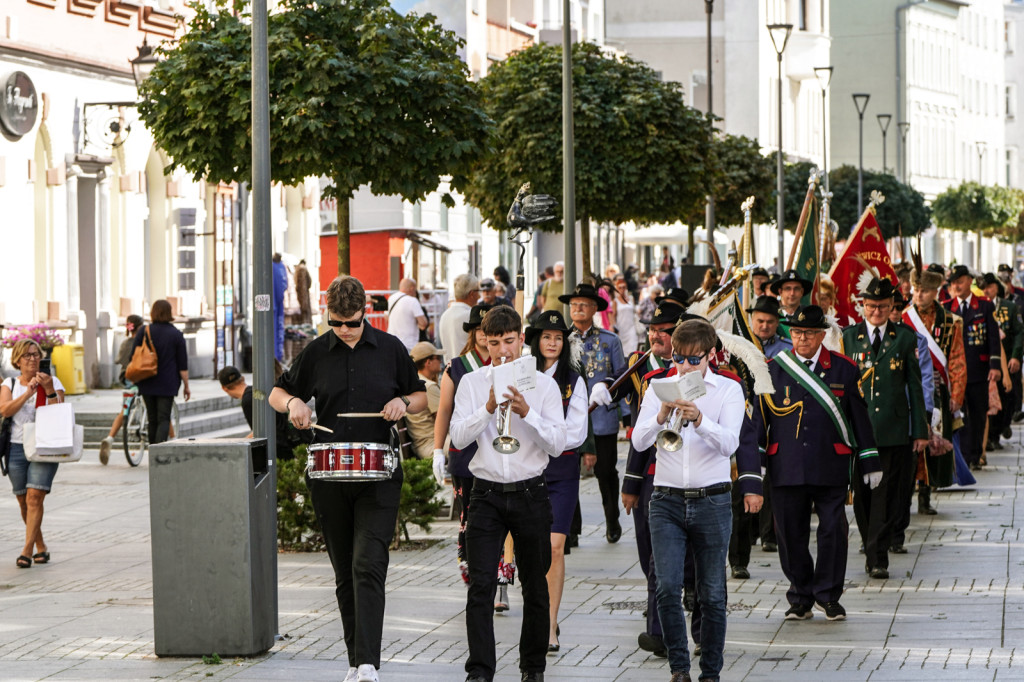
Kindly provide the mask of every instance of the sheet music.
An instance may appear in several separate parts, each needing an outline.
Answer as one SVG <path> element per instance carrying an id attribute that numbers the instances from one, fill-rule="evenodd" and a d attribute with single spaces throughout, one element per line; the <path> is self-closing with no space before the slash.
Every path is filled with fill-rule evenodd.
<path id="1" fill-rule="evenodd" d="M 662 402 L 672 402 L 680 400 L 686 400 L 692 402 L 706 394 L 706 385 L 700 372 L 694 371 L 685 374 L 663 379 L 655 379 L 650 382 L 650 386 Z"/>
<path id="2" fill-rule="evenodd" d="M 503 400 L 502 396 L 508 392 L 508 386 L 513 386 L 521 393 L 532 389 L 536 387 L 537 360 L 531 356 L 525 356 L 516 360 L 493 366 L 492 378 L 495 397 L 499 402 Z"/>

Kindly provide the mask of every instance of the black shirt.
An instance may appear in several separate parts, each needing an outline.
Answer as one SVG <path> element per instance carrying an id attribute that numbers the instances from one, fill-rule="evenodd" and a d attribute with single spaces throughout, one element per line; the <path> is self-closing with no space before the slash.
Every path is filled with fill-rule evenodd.
<path id="1" fill-rule="evenodd" d="M 397 397 L 426 390 L 406 349 L 398 338 L 365 324 L 362 336 L 354 348 L 350 348 L 331 330 L 312 341 L 294 360 L 289 370 L 277 382 L 277 386 L 304 401 L 315 397 L 318 424 L 334 430 L 333 434 L 317 431 L 314 438 L 320 442 L 360 442 L 389 443 L 389 430 L 392 423 L 380 418 L 338 418 L 339 413 L 376 413 L 381 411 L 386 403 Z"/>

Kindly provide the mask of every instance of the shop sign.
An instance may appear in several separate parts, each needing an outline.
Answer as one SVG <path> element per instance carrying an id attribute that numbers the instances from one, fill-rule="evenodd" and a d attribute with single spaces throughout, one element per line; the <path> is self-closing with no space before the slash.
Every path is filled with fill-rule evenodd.
<path id="1" fill-rule="evenodd" d="M 39 109 L 39 101 L 34 85 L 28 75 L 20 71 L 15 71 L 7 76 L 3 81 L 3 91 L 0 103 L 0 126 L 12 137 L 19 138 L 31 131 L 35 124 Z"/>

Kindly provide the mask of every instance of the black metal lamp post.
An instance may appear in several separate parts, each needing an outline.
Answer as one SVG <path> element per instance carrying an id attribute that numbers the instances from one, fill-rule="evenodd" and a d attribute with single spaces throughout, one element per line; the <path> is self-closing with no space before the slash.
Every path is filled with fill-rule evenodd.
<path id="1" fill-rule="evenodd" d="M 784 267 L 785 260 L 784 253 L 784 175 L 782 138 L 783 126 L 783 93 L 782 70 L 782 56 L 793 28 L 792 24 L 769 24 L 767 26 L 774 48 L 777 53 L 778 67 L 778 105 L 777 114 L 778 118 L 777 185 L 777 217 L 778 239 L 778 269 Z"/>
<path id="2" fill-rule="evenodd" d="M 878 114 L 876 116 L 882 133 L 883 145 L 883 173 L 887 172 L 887 131 L 891 122 L 892 114 Z"/>
<path id="3" fill-rule="evenodd" d="M 714 0 L 704 0 L 706 13 L 707 37 L 707 83 L 708 95 L 707 114 L 710 121 L 713 111 L 712 46 L 712 19 Z M 711 249 L 714 249 L 715 209 L 715 203 L 713 187 L 710 187 L 706 199 L 706 237 Z"/>
<path id="4" fill-rule="evenodd" d="M 859 123 L 859 152 L 858 175 L 858 219 L 863 210 L 863 118 L 866 107 L 870 98 L 870 94 L 864 93 L 856 93 L 852 95 L 858 113 Z"/>
<path id="5" fill-rule="evenodd" d="M 137 48 L 138 54 L 136 58 L 130 60 L 134 78 L 138 90 L 142 84 L 159 61 L 159 59 L 144 36 L 143 44 Z"/>
<path id="6" fill-rule="evenodd" d="M 827 152 L 828 148 L 827 137 L 827 94 L 834 67 L 814 67 L 815 75 L 822 89 L 822 116 L 823 126 L 822 131 L 823 153 L 822 164 L 824 191 L 829 192 L 829 180 L 827 160 Z"/>
<path id="7" fill-rule="evenodd" d="M 910 122 L 902 121 L 897 123 L 900 134 L 903 153 L 902 154 L 902 164 L 900 180 L 905 183 L 907 182 L 907 160 L 908 156 L 906 143 L 907 135 L 910 126 Z"/>

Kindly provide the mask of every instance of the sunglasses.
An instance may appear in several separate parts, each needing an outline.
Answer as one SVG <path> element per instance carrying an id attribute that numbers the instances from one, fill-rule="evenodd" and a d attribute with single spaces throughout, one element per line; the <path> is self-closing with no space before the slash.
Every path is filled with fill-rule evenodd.
<path id="1" fill-rule="evenodd" d="M 363 323 L 365 315 L 358 320 L 342 321 L 340 320 L 328 319 L 327 324 L 332 327 L 347 327 L 352 329 L 359 328 Z"/>
<path id="2" fill-rule="evenodd" d="M 699 355 L 687 356 L 673 353 L 672 358 L 674 363 L 682 365 L 688 363 L 692 366 L 698 366 L 707 355 L 709 351 L 706 351 Z"/>

